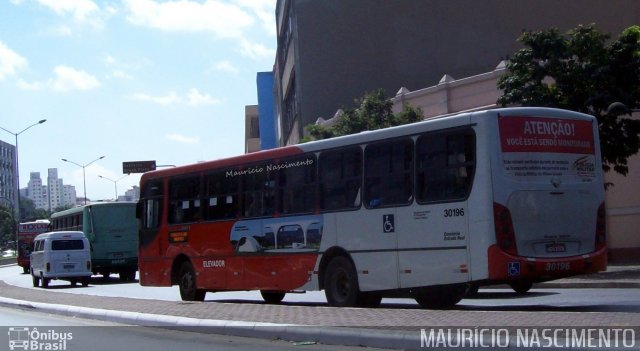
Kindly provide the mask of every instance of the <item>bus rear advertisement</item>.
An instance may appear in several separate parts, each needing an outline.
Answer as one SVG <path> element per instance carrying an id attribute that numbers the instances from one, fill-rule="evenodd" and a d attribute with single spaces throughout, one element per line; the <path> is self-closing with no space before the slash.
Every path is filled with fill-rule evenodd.
<path id="1" fill-rule="evenodd" d="M 19 223 L 17 233 L 18 245 L 18 251 L 17 262 L 19 266 L 23 268 L 23 273 L 29 273 L 30 261 L 30 255 L 33 249 L 33 241 L 36 236 L 42 233 L 49 231 L 50 222 L 47 220 L 36 220 L 38 221 L 31 222 Z"/>
<path id="2" fill-rule="evenodd" d="M 543 108 L 506 108 L 444 116 L 406 125 L 243 155 L 237 157 L 148 172 L 140 178 L 141 197 L 138 204 L 140 285 L 147 286 L 178 286 L 182 300 L 204 300 L 207 291 L 260 290 L 266 302 L 279 303 L 289 291 L 322 290 L 331 306 L 378 306 L 383 297 L 412 297 L 424 308 L 450 307 L 482 286 L 499 283 L 508 284 L 520 294 L 529 290 L 533 283 L 604 270 L 607 262 L 604 187 L 597 124 L 594 117 L 566 110 Z"/>

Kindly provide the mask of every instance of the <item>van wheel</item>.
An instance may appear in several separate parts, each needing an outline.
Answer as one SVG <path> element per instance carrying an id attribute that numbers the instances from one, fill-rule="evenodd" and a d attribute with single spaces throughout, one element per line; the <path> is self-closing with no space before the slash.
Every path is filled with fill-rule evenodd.
<path id="1" fill-rule="evenodd" d="M 332 259 L 328 265 L 324 277 L 324 283 L 325 295 L 329 305 L 337 307 L 353 307 L 357 305 L 359 293 L 359 290 L 356 270 L 350 260 L 343 256 L 339 256 Z"/>
<path id="2" fill-rule="evenodd" d="M 76 286 L 77 282 L 77 279 L 74 278 L 70 280 L 71 287 L 72 286 Z"/>
<path id="3" fill-rule="evenodd" d="M 50 280 L 49 278 L 45 278 L 45 277 L 41 275 L 40 279 L 41 281 L 41 287 L 44 288 L 48 288 Z"/>
<path id="4" fill-rule="evenodd" d="M 32 273 L 32 277 L 33 287 L 38 287 L 40 283 L 40 278 L 39 278 L 33 274 Z"/>
<path id="5" fill-rule="evenodd" d="M 81 284 L 83 287 L 87 287 L 88 286 L 90 281 L 90 277 L 83 277 L 81 280 Z"/>
<path id="6" fill-rule="evenodd" d="M 198 289 L 196 283 L 196 275 L 193 267 L 190 262 L 184 262 L 180 268 L 179 279 L 179 288 L 182 301 L 204 301 L 206 290 Z"/>
<path id="7" fill-rule="evenodd" d="M 260 292 L 265 302 L 269 304 L 277 304 L 281 302 L 285 296 L 286 292 L 277 291 L 273 291 L 261 290 Z"/>

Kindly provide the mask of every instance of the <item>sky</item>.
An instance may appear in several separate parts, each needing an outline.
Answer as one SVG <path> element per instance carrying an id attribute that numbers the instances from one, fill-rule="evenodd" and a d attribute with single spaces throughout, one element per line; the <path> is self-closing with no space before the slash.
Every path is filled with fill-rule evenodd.
<path id="1" fill-rule="evenodd" d="M 257 104 L 256 73 L 272 70 L 276 48 L 275 0 L 0 0 L 0 126 L 12 133 L 0 130 L 0 140 L 15 145 L 15 134 L 43 119 L 47 120 L 19 134 L 18 145 L 20 188 L 26 187 L 31 172 L 38 172 L 45 184 L 48 168 L 56 168 L 64 183 L 75 186 L 77 197 L 83 196 L 83 167 L 62 161 L 62 158 L 84 166 L 101 157 L 105 157 L 85 167 L 87 197 L 93 200 L 114 199 L 116 185 L 119 196 L 139 182 L 140 174 L 123 175 L 122 162 L 154 159 L 158 165 L 181 165 L 239 155 L 244 152 L 244 106 Z"/>

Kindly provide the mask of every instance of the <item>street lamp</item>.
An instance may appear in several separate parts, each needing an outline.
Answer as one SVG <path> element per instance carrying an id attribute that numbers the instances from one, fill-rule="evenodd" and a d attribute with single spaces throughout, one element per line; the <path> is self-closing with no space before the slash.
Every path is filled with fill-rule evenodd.
<path id="1" fill-rule="evenodd" d="M 113 180 L 109 178 L 99 175 L 100 178 L 110 181 L 114 183 L 115 195 L 115 199 L 116 203 L 118 201 L 118 197 L 117 192 L 118 194 L 117 187 L 117 182 L 128 176 L 128 174 L 127 174 L 116 180 Z"/>
<path id="2" fill-rule="evenodd" d="M 18 149 L 18 136 L 29 129 L 35 126 L 46 122 L 46 118 L 39 121 L 30 125 L 19 132 L 15 133 L 8 130 L 2 127 L 0 127 L 3 130 L 15 136 L 15 165 L 16 191 L 15 195 L 14 204 L 17 204 L 16 209 L 14 210 L 16 214 L 16 218 L 19 223 L 20 219 L 20 206 L 19 183 L 19 172 Z"/>
<path id="3" fill-rule="evenodd" d="M 86 164 L 82 165 L 70 160 L 66 159 L 63 158 L 62 161 L 74 164 L 82 168 L 83 172 L 83 178 L 84 198 L 84 202 L 85 206 L 87 202 L 86 187 L 86 181 L 85 168 L 93 163 L 106 157 L 107 156 L 102 156 Z"/>

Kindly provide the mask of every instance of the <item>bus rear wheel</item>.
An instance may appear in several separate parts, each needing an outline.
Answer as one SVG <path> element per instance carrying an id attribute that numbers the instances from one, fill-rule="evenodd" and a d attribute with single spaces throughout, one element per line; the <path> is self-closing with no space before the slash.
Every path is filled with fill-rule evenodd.
<path id="1" fill-rule="evenodd" d="M 190 262 L 184 262 L 181 267 L 179 272 L 179 288 L 182 301 L 204 301 L 206 290 L 196 288 L 196 275 L 192 265 Z"/>
<path id="2" fill-rule="evenodd" d="M 119 273 L 119 277 L 120 281 L 125 282 L 131 282 L 135 280 L 136 271 L 131 269 L 127 270 L 121 271 Z"/>
<path id="3" fill-rule="evenodd" d="M 533 283 L 531 281 L 521 280 L 517 280 L 519 281 L 514 281 L 509 283 L 509 286 L 517 293 L 522 295 L 523 294 L 527 293 L 532 287 Z"/>
<path id="4" fill-rule="evenodd" d="M 273 291 L 261 290 L 260 292 L 265 302 L 269 304 L 277 304 L 281 302 L 285 296 L 286 293 L 281 291 Z"/>
<path id="5" fill-rule="evenodd" d="M 357 306 L 359 294 L 359 289 L 356 270 L 350 260 L 343 256 L 339 256 L 332 259 L 328 265 L 324 277 L 324 283 L 325 295 L 329 305 L 337 307 L 352 307 Z"/>
<path id="6" fill-rule="evenodd" d="M 468 288 L 466 284 L 457 284 L 453 285 L 439 286 L 417 289 L 413 292 L 414 298 L 420 305 L 421 307 L 429 309 L 439 309 L 452 307 L 462 300 L 467 292 Z"/>

